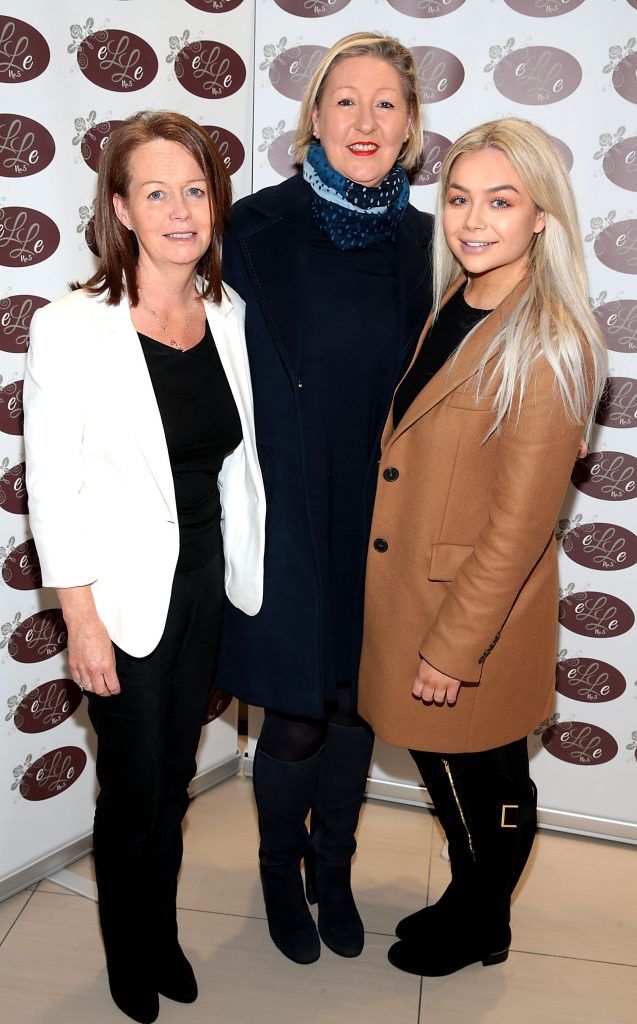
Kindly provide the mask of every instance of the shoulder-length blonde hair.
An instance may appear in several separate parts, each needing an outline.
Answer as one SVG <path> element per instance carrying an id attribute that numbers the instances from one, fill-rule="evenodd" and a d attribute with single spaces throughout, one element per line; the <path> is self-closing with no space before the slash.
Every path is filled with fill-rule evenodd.
<path id="1" fill-rule="evenodd" d="M 319 108 L 329 75 L 336 65 L 351 57 L 372 56 L 384 60 L 396 70 L 400 78 L 411 119 L 408 137 L 398 156 L 398 163 L 409 173 L 418 167 L 422 157 L 423 144 L 417 72 L 413 56 L 410 50 L 393 37 L 374 32 L 366 33 L 361 32 L 351 34 L 337 41 L 322 58 L 310 80 L 302 101 L 294 146 L 295 162 L 302 165 L 310 146 L 314 141 L 312 115 L 315 108 Z"/>
<path id="2" fill-rule="evenodd" d="M 497 360 L 488 380 L 500 379 L 494 403 L 496 418 L 488 438 L 522 401 L 534 364 L 543 355 L 554 372 L 557 389 L 569 415 L 588 432 L 605 382 L 607 356 L 602 337 L 589 305 L 584 256 L 575 203 L 568 174 L 549 136 L 537 126 L 522 119 L 510 118 L 488 122 L 465 133 L 447 150 L 440 173 L 434 241 L 434 318 L 438 314 L 445 291 L 463 269 L 446 244 L 443 229 L 443 216 L 452 167 L 461 154 L 492 148 L 506 155 L 538 209 L 545 213 L 545 229 L 534 235 L 526 254 L 530 275 L 528 288 L 482 358 L 478 375 L 480 388 L 486 364 L 496 354 Z"/>

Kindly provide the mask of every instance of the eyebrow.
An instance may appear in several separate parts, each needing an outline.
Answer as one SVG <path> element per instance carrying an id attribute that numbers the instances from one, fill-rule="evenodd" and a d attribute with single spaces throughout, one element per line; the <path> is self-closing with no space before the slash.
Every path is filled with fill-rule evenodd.
<path id="1" fill-rule="evenodd" d="M 386 91 L 399 92 L 401 90 L 390 86 L 380 86 L 376 88 L 376 92 Z M 355 91 L 359 91 L 357 86 L 353 85 L 344 85 L 340 86 L 336 86 L 334 91 L 339 91 L 343 89 L 347 89 Z"/>
<path id="2" fill-rule="evenodd" d="M 508 184 L 498 185 L 484 190 L 488 194 L 509 190 L 514 192 L 519 195 L 519 190 L 512 185 Z M 467 194 L 469 194 L 470 190 L 454 182 L 448 184 L 448 188 L 454 188 Z"/>
<path id="3" fill-rule="evenodd" d="M 140 187 L 143 187 L 154 184 L 158 184 L 162 185 L 167 183 L 159 179 L 152 179 L 140 183 Z M 205 177 L 202 176 L 195 179 L 191 179 L 185 184 L 191 184 L 195 182 L 206 181 Z"/>

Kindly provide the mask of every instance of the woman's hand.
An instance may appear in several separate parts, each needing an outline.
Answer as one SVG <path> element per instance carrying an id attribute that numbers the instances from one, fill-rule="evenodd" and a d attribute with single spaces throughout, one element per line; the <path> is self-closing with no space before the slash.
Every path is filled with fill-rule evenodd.
<path id="1" fill-rule="evenodd" d="M 455 704 L 461 684 L 460 680 L 449 677 L 432 666 L 428 662 L 421 658 L 420 665 L 412 687 L 412 693 L 413 697 L 420 700 L 424 703 L 434 703 L 441 706 L 446 702 L 450 707 Z"/>
<path id="2" fill-rule="evenodd" d="M 106 629 L 97 613 L 90 586 L 64 588 L 57 591 L 68 632 L 68 658 L 72 678 L 82 689 L 103 697 L 119 694 L 121 688 L 117 676 L 113 646 Z"/>

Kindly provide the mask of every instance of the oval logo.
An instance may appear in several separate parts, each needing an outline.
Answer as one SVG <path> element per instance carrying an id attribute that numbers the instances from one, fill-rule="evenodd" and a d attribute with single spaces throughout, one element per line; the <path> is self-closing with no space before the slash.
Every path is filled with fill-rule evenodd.
<path id="1" fill-rule="evenodd" d="M 443 158 L 452 144 L 450 140 L 443 136 L 429 131 L 423 131 L 423 160 L 421 168 L 411 184 L 416 185 L 426 185 L 433 184 L 438 181 Z"/>
<path id="2" fill-rule="evenodd" d="M 225 13 L 233 10 L 240 6 L 243 0 L 186 0 L 186 2 L 195 9 L 209 13 Z"/>
<path id="3" fill-rule="evenodd" d="M 612 84 L 618 94 L 623 98 L 633 103 L 637 103 L 637 53 L 633 52 L 620 61 L 614 69 L 612 77 Z"/>
<path id="4" fill-rule="evenodd" d="M 268 147 L 267 154 L 270 165 L 278 174 L 285 178 L 290 177 L 298 171 L 294 163 L 295 155 L 294 157 L 293 149 L 296 133 L 295 129 L 283 133 L 276 138 Z"/>
<path id="5" fill-rule="evenodd" d="M 60 233 L 55 223 L 45 213 L 24 207 L 5 207 L 0 210 L 0 265 L 13 268 L 36 265 L 49 258 L 56 250 L 60 241 Z"/>
<path id="6" fill-rule="evenodd" d="M 583 459 L 577 460 L 572 473 L 571 480 L 574 486 L 584 494 L 607 501 L 620 501 L 632 499 L 637 496 L 637 458 L 627 453 L 611 451 L 591 452 Z"/>
<path id="7" fill-rule="evenodd" d="M 611 269 L 625 273 L 637 274 L 637 219 L 631 219 L 612 224 L 601 232 L 595 239 L 594 246 L 595 255 L 603 264 Z"/>
<path id="8" fill-rule="evenodd" d="M 610 181 L 620 187 L 633 191 L 637 191 L 637 136 L 633 136 L 614 145 L 605 155 L 603 161 L 603 170 Z"/>
<path id="9" fill-rule="evenodd" d="M 4 474 L 0 480 L 0 509 L 13 514 L 24 515 L 28 514 L 28 499 L 25 480 L 25 462 L 19 463 L 8 469 L 6 467 L 7 459 L 0 466 L 0 471 L 4 470 Z"/>
<path id="10" fill-rule="evenodd" d="M 239 170 L 243 164 L 245 159 L 245 152 L 243 144 L 233 133 L 226 129 L 218 126 L 204 125 L 205 131 L 209 134 L 223 161 L 230 175 Z"/>
<path id="11" fill-rule="evenodd" d="M 493 81 L 499 92 L 507 98 L 516 102 L 528 105 L 546 105 L 558 102 L 572 94 L 580 84 L 582 77 L 582 69 L 577 60 L 570 54 L 560 49 L 542 46 L 531 46 L 513 52 L 504 57 L 497 65 L 493 74 Z"/>
<path id="12" fill-rule="evenodd" d="M 87 756 L 84 750 L 75 746 L 64 746 L 48 752 L 31 764 L 22 776 L 19 789 L 21 796 L 28 801 L 42 801 L 58 795 L 72 786 L 82 774 L 87 762 Z"/>
<path id="13" fill-rule="evenodd" d="M 435 18 L 452 12 L 458 9 L 464 4 L 465 0 L 388 0 L 390 6 L 400 13 L 409 16 L 420 18 Z"/>
<path id="14" fill-rule="evenodd" d="M 36 548 L 33 539 L 29 539 L 16 547 L 6 559 L 3 565 L 1 575 L 5 583 L 14 590 L 25 591 L 37 589 L 42 586 L 42 574 Z"/>
<path id="15" fill-rule="evenodd" d="M 23 432 L 23 388 L 24 380 L 10 383 L 4 387 L 0 387 L 0 430 L 8 434 L 21 436 Z"/>
<path id="16" fill-rule="evenodd" d="M 326 47 L 309 45 L 292 48 L 284 51 L 274 60 L 269 69 L 269 79 L 274 88 L 281 94 L 291 99 L 300 101 L 314 72 L 327 51 Z"/>
<path id="17" fill-rule="evenodd" d="M 187 91 L 196 96 L 209 99 L 227 98 L 237 92 L 246 80 L 246 67 L 241 57 L 234 50 L 222 43 L 209 40 L 198 40 L 181 49 L 175 60 L 175 73 L 179 82 Z"/>
<path id="18" fill-rule="evenodd" d="M 11 353 L 25 354 L 28 348 L 31 319 L 36 310 L 48 304 L 49 300 L 39 296 L 27 295 L 13 295 L 0 300 L 0 350 Z"/>
<path id="19" fill-rule="evenodd" d="M 549 136 L 568 172 L 572 169 L 574 161 L 573 153 L 566 143 L 559 139 L 553 136 Z"/>
<path id="20" fill-rule="evenodd" d="M 211 691 L 206 712 L 204 716 L 204 724 L 208 724 L 222 715 L 232 702 L 233 696 L 222 691 L 215 687 Z"/>
<path id="21" fill-rule="evenodd" d="M 436 47 L 418 46 L 411 49 L 415 62 L 418 74 L 420 100 L 426 103 L 434 103 L 448 98 L 459 90 L 465 78 L 464 67 L 458 58 L 448 51 Z"/>
<path id="22" fill-rule="evenodd" d="M 562 626 L 579 635 L 600 639 L 612 638 L 624 634 L 632 628 L 635 618 L 633 610 L 622 600 L 606 593 L 594 591 L 572 593 L 559 602 L 559 621 Z"/>
<path id="23" fill-rule="evenodd" d="M 594 726 L 587 723 L 573 721 L 571 722 L 557 723 L 545 730 L 542 736 L 542 742 L 546 750 L 554 756 L 568 764 L 592 766 L 607 763 L 615 757 L 618 751 L 618 744 L 610 734 L 596 725 Z"/>
<path id="24" fill-rule="evenodd" d="M 287 13 L 300 17 L 313 18 L 319 18 L 331 15 L 337 13 L 347 7 L 351 0 L 275 0 L 277 6 Z"/>
<path id="25" fill-rule="evenodd" d="M 85 162 L 90 169 L 97 172 L 102 151 L 110 136 L 114 129 L 122 123 L 120 120 L 104 121 L 97 124 L 84 135 L 81 142 L 81 154 Z"/>
<path id="26" fill-rule="evenodd" d="M 565 535 L 562 542 L 564 551 L 572 561 L 585 567 L 603 571 L 619 570 L 631 567 L 637 563 L 637 536 L 626 528 L 615 524 L 596 522 L 581 525 Z"/>
<path id="27" fill-rule="evenodd" d="M 119 93 L 128 93 L 140 90 L 150 84 L 158 73 L 158 60 L 154 51 L 148 43 L 140 37 L 130 32 L 114 29 L 97 31 L 83 40 L 77 51 L 77 63 L 85 77 L 95 85 L 105 89 Z"/>
<path id="28" fill-rule="evenodd" d="M 20 703 L 14 715 L 14 724 L 19 731 L 26 734 L 42 733 L 51 730 L 69 719 L 81 704 L 82 693 L 77 685 L 68 679 L 56 679 L 37 686 L 26 695 Z"/>
<path id="29" fill-rule="evenodd" d="M 594 315 L 602 331 L 608 348 L 612 350 L 629 354 L 637 352 L 637 300 L 625 299 L 605 303 L 597 307 L 594 311 Z"/>
<path id="30" fill-rule="evenodd" d="M 44 37 L 31 25 L 12 17 L 0 16 L 0 82 L 11 83 L 19 83 L 31 81 L 43 73 L 50 61 L 50 49 Z"/>
<path id="31" fill-rule="evenodd" d="M 505 0 L 506 4 L 513 10 L 517 12 L 528 16 L 541 18 L 548 17 L 553 17 L 568 13 L 581 5 L 585 0 Z"/>
<path id="32" fill-rule="evenodd" d="M 609 377 L 596 413 L 595 421 L 599 424 L 605 426 L 623 429 L 637 426 L 637 379 L 625 377 Z"/>
<path id="33" fill-rule="evenodd" d="M 12 635 L 8 645 L 9 654 L 17 662 L 27 664 L 37 663 L 51 658 L 62 652 L 65 648 L 67 643 L 67 632 L 65 623 L 60 609 L 52 608 L 37 613 L 20 623 Z"/>
<path id="34" fill-rule="evenodd" d="M 23 115 L 11 114 L 0 114 L 0 176 L 14 178 L 30 176 L 46 168 L 51 162 L 55 153 L 55 143 L 49 131 L 38 122 Z"/>
<path id="35" fill-rule="evenodd" d="M 587 703 L 605 703 L 616 699 L 622 695 L 626 688 L 626 681 L 623 675 L 610 664 L 596 659 L 577 657 L 558 662 L 556 672 L 556 690 L 563 695 L 572 699 Z"/>

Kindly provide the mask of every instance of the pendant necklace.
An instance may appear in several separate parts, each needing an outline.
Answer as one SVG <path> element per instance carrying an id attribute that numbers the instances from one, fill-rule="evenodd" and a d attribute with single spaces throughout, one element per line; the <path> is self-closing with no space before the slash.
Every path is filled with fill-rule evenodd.
<path id="1" fill-rule="evenodd" d="M 160 328 L 167 340 L 170 346 L 182 353 L 186 351 L 182 344 L 172 337 L 168 330 L 167 320 L 165 324 L 154 309 L 148 303 L 141 291 L 138 291 L 139 297 L 146 308 L 156 320 Z M 188 329 L 191 321 L 195 306 L 197 295 L 194 293 L 190 308 L 185 321 L 183 332 L 184 336 L 187 336 Z"/>

